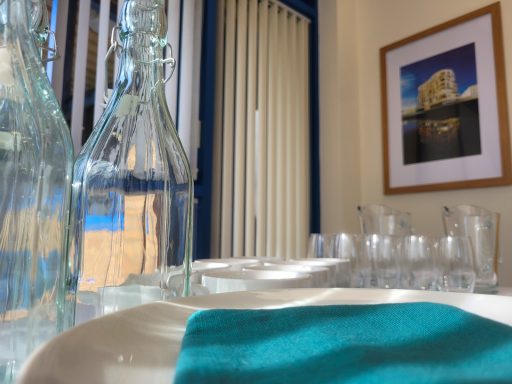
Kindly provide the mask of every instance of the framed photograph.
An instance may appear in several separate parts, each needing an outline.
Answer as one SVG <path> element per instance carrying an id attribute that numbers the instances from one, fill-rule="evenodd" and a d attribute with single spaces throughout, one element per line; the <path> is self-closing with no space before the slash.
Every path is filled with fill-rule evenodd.
<path id="1" fill-rule="evenodd" d="M 424 31 L 380 49 L 382 97 L 383 149 L 384 161 L 384 194 L 391 194 L 504 185 L 512 183 L 509 136 L 500 5 L 496 3 Z"/>

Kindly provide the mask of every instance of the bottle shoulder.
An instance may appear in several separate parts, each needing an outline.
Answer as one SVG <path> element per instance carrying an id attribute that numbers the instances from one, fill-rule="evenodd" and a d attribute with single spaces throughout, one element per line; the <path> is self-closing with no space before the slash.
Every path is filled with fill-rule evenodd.
<path id="1" fill-rule="evenodd" d="M 188 160 L 182 151 L 177 150 L 180 145 L 164 127 L 157 128 L 154 124 L 148 124 L 150 119 L 142 117 L 134 119 L 115 119 L 111 121 L 105 121 L 104 125 L 96 128 L 77 158 L 75 162 L 75 174 L 78 179 L 121 178 L 128 178 L 132 177 L 145 180 L 159 180 L 163 179 L 172 180 L 179 184 L 188 182 L 190 176 Z"/>
<path id="2" fill-rule="evenodd" d="M 162 101 L 155 97 L 143 101 L 136 95 L 120 92 L 114 92 L 100 118 L 95 125 L 91 134 L 84 147 L 87 150 L 91 151 L 93 147 L 102 146 L 109 146 L 116 142 L 139 146 L 156 145 L 161 147 L 170 146 L 168 138 L 172 141 L 178 139 L 171 133 L 176 131 L 175 125 L 171 117 L 166 104 L 161 106 Z"/>
<path id="3" fill-rule="evenodd" d="M 0 48 L 0 60 L 2 64 L 0 68 L 0 91 L 3 101 L 9 104 L 7 111 L 9 115 L 23 114 L 25 118 L 16 120 L 19 124 L 32 125 L 37 128 L 31 134 L 36 135 L 40 134 L 46 148 L 54 149 L 56 151 L 61 150 L 61 155 L 66 160 L 73 161 L 73 149 L 70 131 L 47 75 L 31 39 L 28 33 L 24 39 L 22 35 L 17 39 L 21 49 L 16 49 L 12 41 Z M 33 118 L 27 117 L 29 114 Z"/>

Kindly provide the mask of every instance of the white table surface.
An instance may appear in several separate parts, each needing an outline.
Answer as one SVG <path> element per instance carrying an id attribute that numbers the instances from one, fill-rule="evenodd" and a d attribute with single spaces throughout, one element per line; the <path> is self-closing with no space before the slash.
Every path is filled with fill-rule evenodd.
<path id="1" fill-rule="evenodd" d="M 74 328 L 55 338 L 35 352 L 26 364 L 18 384 L 58 384 L 62 383 L 87 384 L 106 384 L 171 383 L 187 319 L 196 310 L 210 308 L 273 308 L 307 305 L 396 303 L 425 301 L 452 305 L 465 310 L 507 324 L 512 324 L 512 288 L 501 288 L 499 292 L 511 296 L 398 290 L 333 288 L 329 289 L 296 289 L 253 292 L 236 292 L 178 299 L 172 302 L 157 302 L 133 308 L 90 321 Z"/>

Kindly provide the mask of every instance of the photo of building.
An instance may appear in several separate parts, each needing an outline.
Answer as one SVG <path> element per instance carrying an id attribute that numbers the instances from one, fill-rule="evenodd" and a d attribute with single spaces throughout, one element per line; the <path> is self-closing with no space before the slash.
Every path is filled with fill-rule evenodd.
<path id="1" fill-rule="evenodd" d="M 411 164 L 474 155 L 481 153 L 478 105 L 478 89 L 476 75 L 475 44 L 469 44 L 408 65 L 401 68 L 401 85 L 403 152 L 404 164 Z"/>
<path id="2" fill-rule="evenodd" d="M 428 110 L 432 107 L 446 102 L 455 101 L 457 98 L 457 85 L 454 71 L 450 69 L 442 69 L 433 74 L 431 78 L 418 87 L 418 101 L 417 108 L 419 109 Z"/>

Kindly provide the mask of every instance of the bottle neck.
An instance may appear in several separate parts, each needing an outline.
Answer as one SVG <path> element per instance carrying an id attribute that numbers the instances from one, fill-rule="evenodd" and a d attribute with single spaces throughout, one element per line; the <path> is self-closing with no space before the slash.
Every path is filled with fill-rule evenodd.
<path id="1" fill-rule="evenodd" d="M 152 95 L 158 92 L 163 92 L 163 67 L 162 63 L 163 53 L 163 49 L 159 42 L 154 41 L 154 35 L 140 33 L 131 35 L 124 40 L 119 70 L 115 85 L 116 88 L 135 96 L 139 96 L 142 101 L 146 100 Z"/>
<path id="2" fill-rule="evenodd" d="M 28 24 L 28 17 L 26 0 L 0 0 L 0 46 L 5 46 L 14 30 L 27 32 L 29 31 Z"/>
<path id="3" fill-rule="evenodd" d="M 0 62 L 4 64 L 0 68 L 0 86 L 4 98 L 14 99 L 22 92 L 18 89 L 11 89 L 15 84 L 21 68 L 37 67 L 33 59 L 35 55 L 32 37 L 29 30 L 29 26 L 27 8 L 27 0 L 0 0 Z"/>
<path id="4" fill-rule="evenodd" d="M 40 47 L 45 44 L 48 39 L 50 28 L 49 24 L 48 11 L 44 0 L 30 0 L 31 5 L 29 10 L 30 20 L 30 25 L 31 31 L 34 37 L 36 45 Z"/>

